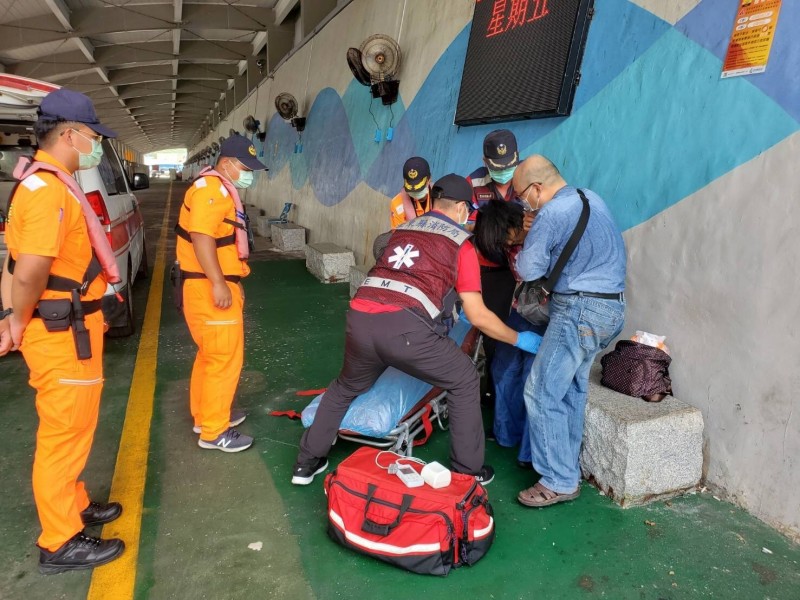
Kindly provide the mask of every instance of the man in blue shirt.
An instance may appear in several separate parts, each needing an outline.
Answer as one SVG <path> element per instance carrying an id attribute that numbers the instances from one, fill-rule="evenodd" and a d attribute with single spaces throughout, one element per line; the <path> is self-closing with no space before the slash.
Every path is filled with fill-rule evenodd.
<path id="1" fill-rule="evenodd" d="M 520 492 L 517 499 L 526 506 L 541 507 L 577 498 L 580 492 L 579 456 L 582 438 L 589 372 L 596 354 L 607 346 L 622 330 L 624 320 L 626 255 L 623 239 L 606 205 L 596 193 L 584 190 L 590 206 L 590 215 L 585 232 L 555 285 L 549 301 L 550 321 L 524 389 L 534 468 L 543 476 L 535 485 Z M 517 260 L 517 270 L 522 280 L 531 281 L 549 275 L 577 224 L 582 210 L 582 202 L 575 188 L 568 185 L 554 165 L 546 157 L 535 155 L 522 162 L 514 173 L 513 186 L 537 214 Z"/>

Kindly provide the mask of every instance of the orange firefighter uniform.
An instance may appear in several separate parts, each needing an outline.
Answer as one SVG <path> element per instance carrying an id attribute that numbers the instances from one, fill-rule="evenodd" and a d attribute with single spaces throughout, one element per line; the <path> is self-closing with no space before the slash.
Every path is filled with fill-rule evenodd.
<path id="1" fill-rule="evenodd" d="M 235 243 L 229 243 L 217 247 L 217 258 L 232 295 L 232 305 L 225 310 L 214 306 L 211 282 L 207 278 L 186 279 L 183 284 L 183 310 L 191 335 L 198 348 L 192 371 L 190 387 L 190 407 L 195 425 L 201 427 L 200 440 L 212 441 L 229 428 L 230 412 L 242 368 L 244 343 L 243 318 L 244 297 L 238 280 L 248 275 L 250 271 L 246 261 L 240 260 Z M 231 222 L 236 222 L 235 203 L 217 176 L 205 176 L 198 179 L 187 191 L 179 217 L 179 226 L 189 233 L 202 233 L 218 240 L 233 239 L 235 229 Z M 177 238 L 176 252 L 181 271 L 191 273 L 204 273 L 191 243 L 182 237 Z"/>
<path id="2" fill-rule="evenodd" d="M 85 316 L 85 324 L 90 333 L 92 356 L 89 360 L 78 360 L 72 331 L 47 332 L 40 318 L 33 318 L 26 327 L 20 349 L 30 370 L 30 384 L 36 391 L 36 407 L 39 419 L 33 469 L 33 491 L 42 530 L 38 545 L 50 551 L 57 549 L 84 528 L 80 513 L 89 506 L 90 500 L 83 483 L 78 479 L 85 466 L 90 451 L 97 422 L 103 381 L 102 361 L 104 324 L 102 312 L 98 311 Z M 54 174 L 40 171 L 22 181 L 13 196 L 6 233 L 6 242 L 12 259 L 24 254 L 53 257 L 51 274 L 81 282 L 92 258 L 92 249 L 80 202 Z M 101 273 L 89 286 L 83 301 L 101 299 L 106 289 L 106 281 Z M 51 164 L 68 173 L 66 168 L 46 152 L 39 150 L 34 159 Z M 40 299 L 70 298 L 69 292 L 45 290 Z"/>

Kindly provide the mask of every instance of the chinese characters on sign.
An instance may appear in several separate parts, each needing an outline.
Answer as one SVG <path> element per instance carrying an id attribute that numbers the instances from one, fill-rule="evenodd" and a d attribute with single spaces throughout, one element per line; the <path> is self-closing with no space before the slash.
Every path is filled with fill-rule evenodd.
<path id="1" fill-rule="evenodd" d="M 721 76 L 724 78 L 765 72 L 781 5 L 781 0 L 741 0 L 739 9 L 736 17 Z"/>
<path id="2" fill-rule="evenodd" d="M 529 23 L 540 19 L 548 15 L 549 11 L 547 6 L 548 0 L 482 0 L 488 2 L 493 1 L 492 13 L 486 31 L 487 38 L 502 34 L 511 29 L 523 26 Z"/>

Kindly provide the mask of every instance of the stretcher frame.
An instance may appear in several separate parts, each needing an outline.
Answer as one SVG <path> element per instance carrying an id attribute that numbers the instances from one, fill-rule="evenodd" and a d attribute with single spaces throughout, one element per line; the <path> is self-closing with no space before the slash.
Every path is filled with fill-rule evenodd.
<path id="1" fill-rule="evenodd" d="M 448 427 L 447 391 L 434 387 L 422 397 L 389 433 L 382 437 L 373 437 L 342 429 L 337 433 L 337 439 L 340 439 L 394 452 L 404 456 L 412 456 L 414 446 L 424 444 L 430 436 L 433 429 L 432 424 L 434 419 L 441 431 L 446 431 Z M 478 329 L 473 327 L 466 335 L 460 349 L 469 355 L 478 372 L 482 376 L 485 370 L 485 359 L 482 352 L 482 335 Z"/>

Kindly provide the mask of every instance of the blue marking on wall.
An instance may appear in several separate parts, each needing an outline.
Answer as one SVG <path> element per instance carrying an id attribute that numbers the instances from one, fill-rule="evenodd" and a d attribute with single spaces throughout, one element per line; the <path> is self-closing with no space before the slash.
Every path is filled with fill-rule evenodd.
<path id="1" fill-rule="evenodd" d="M 590 187 L 605 199 L 622 229 L 630 228 L 648 219 L 777 143 L 799 129 L 798 124 L 778 105 L 742 78 L 718 80 L 720 61 L 676 31 L 669 31 L 649 51 L 549 136 L 534 144 L 527 150 L 547 155 L 561 168 L 566 178 L 574 184 Z"/>
<path id="2" fill-rule="evenodd" d="M 308 164 L 314 165 L 310 172 L 310 182 L 318 200 L 325 206 L 334 206 L 343 200 L 356 186 L 361 178 L 361 172 L 344 106 L 335 90 L 326 87 L 318 94 L 310 111 L 306 126 L 309 133 L 304 139 L 304 152 L 296 157 L 304 157 Z"/>
<path id="3" fill-rule="evenodd" d="M 800 23 L 800 2 L 790 0 L 782 3 L 767 69 L 764 73 L 736 78 L 745 80 L 760 89 L 783 107 L 796 120 L 800 123 L 800 46 L 797 42 L 797 30 Z M 733 3 L 728 0 L 704 0 L 677 23 L 675 28 L 722 60 L 724 60 L 737 12 L 737 3 Z"/>

